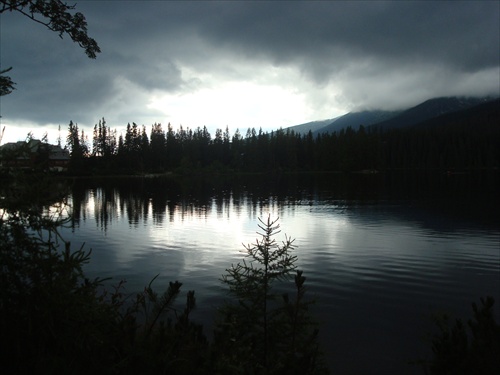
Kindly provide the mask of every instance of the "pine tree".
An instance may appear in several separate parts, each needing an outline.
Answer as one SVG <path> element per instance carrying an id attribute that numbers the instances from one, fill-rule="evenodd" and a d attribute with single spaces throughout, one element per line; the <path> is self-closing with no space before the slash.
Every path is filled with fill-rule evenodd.
<path id="1" fill-rule="evenodd" d="M 70 121 L 68 129 L 68 134 L 66 140 L 66 145 L 70 153 L 70 168 L 73 172 L 81 169 L 84 156 L 86 156 L 87 147 L 85 143 L 82 142 L 77 124 Z M 82 134 L 83 136 L 83 129 Z"/>
<path id="2" fill-rule="evenodd" d="M 302 271 L 296 269 L 297 256 L 291 254 L 294 240 L 286 237 L 280 246 L 273 237 L 280 232 L 277 218 L 273 222 L 269 216 L 267 222 L 260 219 L 261 240 L 257 239 L 254 244 L 244 246 L 247 255 L 242 262 L 232 266 L 222 278 L 222 282 L 229 287 L 230 296 L 234 297 L 234 301 L 227 303 L 220 311 L 220 320 L 217 324 L 215 333 L 216 363 L 217 370 L 222 373 L 277 374 L 287 373 L 318 374 L 328 372 L 321 361 L 319 348 L 317 342 L 317 331 L 308 313 L 308 307 L 311 302 L 304 300 L 304 277 Z M 282 292 L 292 286 L 294 278 L 295 298 L 290 298 L 288 293 L 281 293 L 275 289 L 280 288 Z"/>

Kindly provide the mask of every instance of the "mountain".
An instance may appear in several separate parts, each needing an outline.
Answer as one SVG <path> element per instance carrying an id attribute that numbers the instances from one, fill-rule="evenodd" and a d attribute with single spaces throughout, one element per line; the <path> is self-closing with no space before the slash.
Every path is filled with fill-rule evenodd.
<path id="1" fill-rule="evenodd" d="M 320 129 L 312 132 L 317 133 L 332 133 L 340 130 L 344 128 L 351 127 L 355 130 L 357 130 L 361 124 L 366 127 L 397 116 L 401 112 L 397 111 L 388 111 L 376 110 L 372 111 L 351 112 L 338 118 L 334 121 Z"/>
<path id="2" fill-rule="evenodd" d="M 373 126 L 379 129 L 388 130 L 413 126 L 444 115 L 461 111 L 466 110 L 475 106 L 494 100 L 492 97 L 442 97 L 430 99 L 415 106 L 401 111 L 391 111 L 375 110 L 369 111 L 351 112 L 339 117 L 329 120 L 315 121 L 293 126 L 286 128 L 301 134 L 306 134 L 311 130 L 314 135 L 325 133 L 333 133 L 345 128 L 350 127 L 357 131 L 360 125 L 367 127 Z"/>
<path id="3" fill-rule="evenodd" d="M 296 133 L 304 135 L 311 131 L 314 133 L 335 121 L 340 117 L 337 117 L 337 118 L 315 121 L 310 122 L 289 127 L 285 128 L 288 130 L 293 131 Z"/>
<path id="4" fill-rule="evenodd" d="M 500 134 L 500 99 L 497 98 L 474 106 L 466 109 L 452 112 L 431 118 L 417 124 L 413 125 L 414 129 L 422 130 L 433 129 L 443 131 L 459 130 L 460 131 L 479 132 L 483 134 Z"/>
<path id="5" fill-rule="evenodd" d="M 442 97 L 428 100 L 414 107 L 410 108 L 391 118 L 374 124 L 378 129 L 388 130 L 407 127 L 418 124 L 430 119 L 449 113 L 451 113 L 467 109 L 488 101 L 492 98 L 478 98 Z"/>

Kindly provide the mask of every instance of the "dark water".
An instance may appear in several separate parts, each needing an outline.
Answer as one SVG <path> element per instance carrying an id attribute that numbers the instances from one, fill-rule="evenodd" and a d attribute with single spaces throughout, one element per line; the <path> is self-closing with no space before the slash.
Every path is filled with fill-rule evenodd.
<path id="1" fill-rule="evenodd" d="M 196 290 L 198 310 L 193 318 L 204 323 L 208 333 L 215 308 L 226 295 L 219 278 L 230 265 L 242 259 L 242 243 L 254 242 L 259 218 L 279 217 L 282 231 L 277 238 L 282 241 L 285 234 L 296 239 L 298 264 L 307 277 L 309 295 L 317 300 L 313 311 L 320 323 L 321 337 L 333 374 L 400 374 L 423 373 L 406 363 L 428 354 L 429 348 L 423 337 L 434 328 L 428 316 L 437 311 L 446 311 L 461 317 L 471 317 L 470 303 L 490 294 L 500 303 L 500 249 L 499 174 L 467 175 L 315 175 L 232 177 L 169 179 L 129 179 L 75 180 L 70 199 L 74 212 L 73 228 L 65 233 L 75 246 L 84 243 L 93 250 L 92 262 L 87 267 L 88 275 L 127 280 L 127 291 L 140 291 L 156 274 L 160 274 L 155 284 L 159 288 L 171 280 L 183 281 L 183 290 Z M 497 305 L 496 315 L 499 322 L 499 310 Z"/>

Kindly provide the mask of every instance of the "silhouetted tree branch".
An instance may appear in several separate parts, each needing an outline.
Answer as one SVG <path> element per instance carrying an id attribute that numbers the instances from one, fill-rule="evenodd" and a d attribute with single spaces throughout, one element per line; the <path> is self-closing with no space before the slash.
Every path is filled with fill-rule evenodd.
<path id="1" fill-rule="evenodd" d="M 13 68 L 11 67 L 0 71 L 0 96 L 3 96 L 9 94 L 15 89 L 14 87 L 15 83 L 13 82 L 9 76 L 2 75 L 7 72 L 8 72 Z"/>
<path id="2" fill-rule="evenodd" d="M 87 23 L 83 14 L 79 12 L 73 13 L 69 12 L 75 9 L 75 5 L 71 5 L 59 0 L 0 0 L 0 16 L 5 12 L 11 12 L 15 11 L 20 13 L 32 20 L 47 27 L 50 30 L 57 32 L 62 39 L 64 34 L 69 35 L 72 40 L 85 50 L 86 55 L 90 58 L 94 59 L 101 51 L 96 41 L 87 35 Z M 10 77 L 3 74 L 13 69 L 10 68 L 0 71 L 0 96 L 10 94 L 14 88 L 14 83 Z"/>
<path id="3" fill-rule="evenodd" d="M 74 10 L 76 6 L 68 4 L 59 0 L 0 0 L 0 14 L 9 11 L 16 11 L 24 15 L 32 20 L 45 26 L 50 30 L 58 32 L 61 39 L 65 33 L 69 35 L 71 39 L 82 47 L 89 58 L 96 58 L 97 53 L 101 52 L 97 42 L 87 34 L 87 23 L 83 14 L 79 12 L 73 14 L 69 12 Z"/>

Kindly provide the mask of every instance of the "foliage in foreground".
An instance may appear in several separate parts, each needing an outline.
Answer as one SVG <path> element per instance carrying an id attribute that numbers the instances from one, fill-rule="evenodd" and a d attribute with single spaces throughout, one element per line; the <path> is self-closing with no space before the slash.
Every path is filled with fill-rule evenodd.
<path id="1" fill-rule="evenodd" d="M 203 354 L 207 352 L 207 343 L 200 326 L 190 322 L 189 315 L 195 305 L 194 292 L 188 292 L 185 307 L 176 307 L 176 300 L 180 293 L 181 283 L 172 281 L 164 293 L 156 293 L 150 284 L 130 302 L 122 292 L 122 283 L 111 292 L 103 292 L 102 279 L 88 280 L 82 270 L 82 266 L 90 260 L 90 253 L 81 248 L 72 252 L 70 244 L 60 237 L 57 228 L 65 223 L 63 205 L 58 209 L 46 210 L 50 201 L 40 199 L 36 191 L 43 191 L 43 178 L 36 183 L 26 181 L 19 182 L 0 194 L 0 240 L 0 360 L 2 373 L 61 373 L 84 374 L 90 373 L 109 374 L 163 373 L 168 369 L 171 373 L 180 374 L 204 373 L 198 370 Z M 51 202 L 58 201 L 60 197 L 53 197 Z"/>
<path id="2" fill-rule="evenodd" d="M 58 228 L 65 223 L 64 204 L 57 209 L 53 202 L 61 201 L 58 195 L 43 201 L 38 193 L 43 190 L 43 185 L 23 181 L 0 195 L 0 249 L 0 365 L 2 373 L 145 374 L 220 374 L 235 373 L 276 374 L 286 372 L 308 374 L 323 373 L 324 369 L 316 359 L 319 352 L 316 337 L 317 331 L 311 324 L 307 314 L 307 302 L 303 301 L 305 279 L 299 270 L 295 276 L 295 298 L 284 297 L 279 305 L 271 292 L 271 285 L 276 281 L 290 280 L 296 258 L 289 254 L 292 241 L 288 239 L 284 247 L 277 247 L 272 237 L 276 229 L 275 222 L 270 221 L 262 227 L 265 233 L 256 246 L 246 248 L 251 256 L 266 266 L 265 270 L 249 265 L 232 269 L 224 279 L 240 305 L 248 303 L 247 308 L 224 308 L 213 344 L 207 341 L 201 326 L 191 321 L 189 315 L 195 307 L 194 291 L 188 291 L 184 304 L 176 302 L 181 293 L 181 282 L 172 282 L 162 294 L 154 290 L 151 283 L 135 297 L 124 296 L 122 282 L 112 291 L 105 291 L 102 279 L 88 280 L 81 267 L 90 260 L 90 253 L 81 248 L 75 251 L 59 235 Z"/>
<path id="3" fill-rule="evenodd" d="M 500 326 L 495 321 L 493 310 L 494 300 L 491 296 L 485 299 L 481 298 L 481 305 L 472 304 L 473 318 L 468 320 L 466 325 L 460 318 L 453 321 L 449 315 L 445 314 L 436 317 L 437 333 L 433 335 L 431 342 L 432 348 L 432 358 L 428 361 L 423 361 L 422 365 L 426 373 L 432 375 L 450 374 L 459 375 L 474 374 L 483 375 L 498 374 L 500 370 Z"/>

